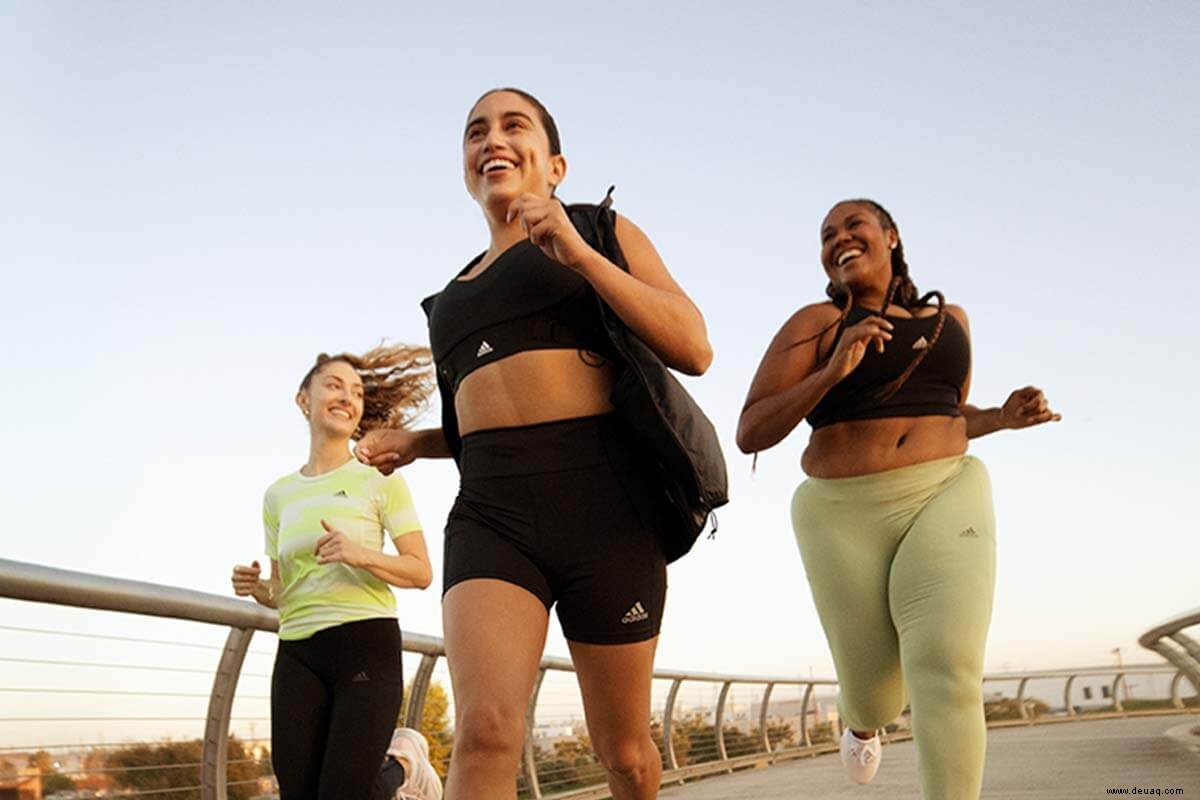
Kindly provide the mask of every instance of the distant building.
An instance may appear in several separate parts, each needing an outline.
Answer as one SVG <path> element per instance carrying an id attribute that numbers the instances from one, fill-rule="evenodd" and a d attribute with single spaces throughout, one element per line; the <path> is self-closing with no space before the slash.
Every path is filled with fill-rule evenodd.
<path id="1" fill-rule="evenodd" d="M 37 768 L 18 768 L 10 766 L 0 766 L 0 800 L 43 800 L 41 775 Z"/>

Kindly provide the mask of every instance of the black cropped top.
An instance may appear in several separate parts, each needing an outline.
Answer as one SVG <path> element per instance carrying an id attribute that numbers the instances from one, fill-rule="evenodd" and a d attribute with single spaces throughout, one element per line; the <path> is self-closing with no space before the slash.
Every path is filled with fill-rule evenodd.
<path id="1" fill-rule="evenodd" d="M 857 368 L 827 392 L 807 418 L 813 430 L 842 421 L 914 416 L 959 416 L 963 386 L 970 370 L 970 343 L 965 330 L 952 315 L 947 314 L 943 329 L 935 345 L 900 388 L 890 397 L 880 399 L 880 395 L 889 384 L 901 375 L 921 350 L 929 346 L 937 324 L 937 316 L 910 318 L 887 316 L 888 321 L 893 324 L 892 339 L 881 354 L 871 343 Z M 835 348 L 845 329 L 878 312 L 855 305 L 840 326 L 834 341 Z"/>
<path id="2" fill-rule="evenodd" d="M 442 291 L 421 301 L 429 323 L 431 350 L 440 376 L 456 391 L 461 381 L 475 369 L 519 352 L 541 349 L 585 349 L 611 358 L 611 344 L 602 324 L 599 304 L 591 284 L 570 269 L 549 258 L 528 240 L 522 240 L 499 255 L 495 261 L 477 277 L 467 280 L 461 279 L 483 256 L 475 257 Z"/>

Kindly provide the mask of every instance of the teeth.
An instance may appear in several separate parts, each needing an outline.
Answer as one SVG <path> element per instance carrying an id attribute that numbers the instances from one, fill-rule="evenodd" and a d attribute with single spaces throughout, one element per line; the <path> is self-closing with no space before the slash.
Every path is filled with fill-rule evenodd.
<path id="1" fill-rule="evenodd" d="M 482 167 L 481 172 L 486 173 L 496 169 L 515 168 L 515 164 L 510 160 L 499 158 L 494 158 L 487 161 Z"/>
<path id="2" fill-rule="evenodd" d="M 331 415 L 339 416 L 346 419 L 350 419 L 350 413 L 343 409 L 332 409 L 330 412 Z"/>
<path id="3" fill-rule="evenodd" d="M 848 260 L 862 255 L 862 251 L 858 249 L 851 249 L 844 252 L 838 257 L 837 263 L 839 266 L 843 265 Z"/>

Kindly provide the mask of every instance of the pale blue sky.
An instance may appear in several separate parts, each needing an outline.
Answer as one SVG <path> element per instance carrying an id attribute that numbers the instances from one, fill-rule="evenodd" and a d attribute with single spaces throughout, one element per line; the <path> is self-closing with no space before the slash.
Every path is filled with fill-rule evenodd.
<path id="1" fill-rule="evenodd" d="M 0 260 L 6 369 L 0 409 L 7 455 L 0 476 L 6 557 L 226 593 L 230 565 L 260 556 L 259 504 L 264 487 L 305 459 L 306 432 L 290 398 L 316 352 L 367 348 L 382 339 L 426 340 L 418 303 L 487 243 L 485 225 L 461 183 L 460 134 L 469 105 L 487 87 L 514 84 L 537 94 L 557 117 L 571 170 L 562 197 L 596 201 L 615 182 L 617 207 L 645 229 L 706 315 L 717 360 L 691 387 L 723 434 L 735 500 L 720 513 L 721 533 L 673 568 L 659 664 L 731 671 L 832 672 L 786 516 L 807 428 L 760 458 L 756 476 L 732 440 L 747 383 L 771 335 L 795 308 L 822 296 L 816 229 L 829 205 L 844 196 L 874 196 L 896 215 L 917 285 L 941 290 L 971 314 L 975 353 L 974 403 L 992 406 L 1025 382 L 1041 385 L 1066 419 L 1057 427 L 991 436 L 972 447 L 992 471 L 999 521 L 999 583 L 987 668 L 1107 663 L 1116 645 L 1137 661 L 1136 635 L 1161 618 L 1196 605 L 1195 427 L 1200 176 L 1199 11 L 1192 3 L 756 4 L 511 3 L 435 8 L 430 4 L 27 3 L 7 3 L 0 32 Z M 441 527 L 457 484 L 451 464 L 421 463 L 407 470 L 440 576 Z M 440 635 L 438 591 L 400 594 L 401 621 L 407 629 Z M 37 623 L 38 613 L 7 603 L 3 616 Z M 554 622 L 549 651 L 566 651 Z"/>

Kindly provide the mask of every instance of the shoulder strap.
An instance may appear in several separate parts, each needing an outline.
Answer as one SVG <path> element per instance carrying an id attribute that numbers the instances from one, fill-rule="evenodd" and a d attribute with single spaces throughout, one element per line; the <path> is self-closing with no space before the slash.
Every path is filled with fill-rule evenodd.
<path id="1" fill-rule="evenodd" d="M 616 214 L 612 209 L 615 186 L 610 186 L 600 204 L 590 204 L 584 203 L 564 205 L 569 218 L 588 244 L 603 254 L 619 267 L 628 272 L 629 268 L 619 244 L 616 233 Z"/>

